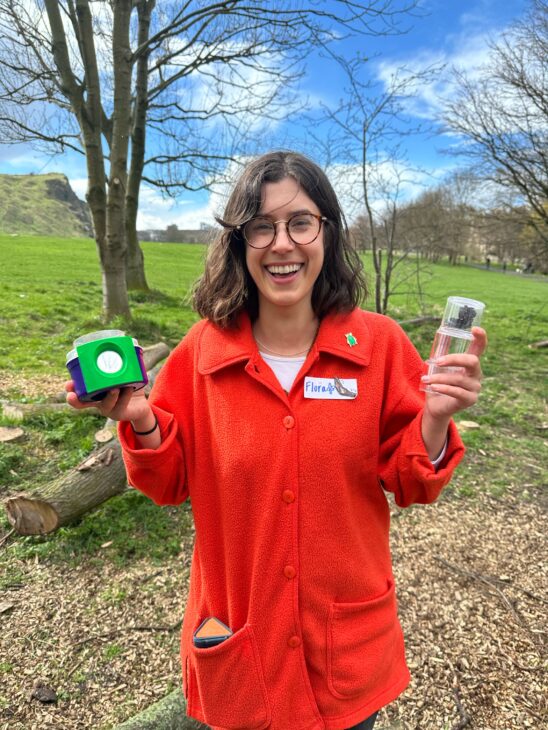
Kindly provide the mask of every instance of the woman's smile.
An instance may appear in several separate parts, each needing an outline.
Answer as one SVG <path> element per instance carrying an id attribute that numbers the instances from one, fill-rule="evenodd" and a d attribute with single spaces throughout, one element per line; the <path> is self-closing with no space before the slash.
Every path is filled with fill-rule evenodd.
<path id="1" fill-rule="evenodd" d="M 273 280 L 278 284 L 284 285 L 285 284 L 292 283 L 296 279 L 298 274 L 304 268 L 304 263 L 289 263 L 269 264 L 264 267 Z"/>

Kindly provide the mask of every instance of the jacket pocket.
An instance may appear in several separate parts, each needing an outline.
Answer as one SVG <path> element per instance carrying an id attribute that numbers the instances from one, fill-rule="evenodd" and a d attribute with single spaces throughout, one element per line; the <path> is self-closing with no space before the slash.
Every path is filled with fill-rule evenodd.
<path id="1" fill-rule="evenodd" d="M 191 662 L 194 669 L 195 688 L 191 688 L 190 696 L 191 706 L 198 702 L 201 707 L 188 707 L 192 716 L 194 710 L 210 726 L 220 726 L 229 730 L 261 730 L 269 725 L 271 720 L 267 693 L 255 638 L 251 626 L 247 624 L 228 639 L 218 645 L 208 648 L 198 648 L 193 646 Z"/>
<path id="2" fill-rule="evenodd" d="M 355 603 L 333 603 L 330 610 L 327 635 L 327 674 L 329 688 L 333 695 L 342 699 L 371 691 L 382 692 L 395 670 L 394 664 L 398 659 L 404 662 L 403 638 L 397 615 L 394 581 L 388 580 L 388 589 L 384 594 L 370 601 Z"/>

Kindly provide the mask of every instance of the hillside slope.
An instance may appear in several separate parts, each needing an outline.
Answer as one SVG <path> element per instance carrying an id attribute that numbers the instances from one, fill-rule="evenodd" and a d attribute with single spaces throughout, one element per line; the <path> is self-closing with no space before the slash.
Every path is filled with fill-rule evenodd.
<path id="1" fill-rule="evenodd" d="M 87 204 L 80 200 L 73 191 L 66 176 L 58 173 L 41 175 L 0 175 L 0 234 L 45 235 L 69 237 L 92 236 L 91 220 Z"/>

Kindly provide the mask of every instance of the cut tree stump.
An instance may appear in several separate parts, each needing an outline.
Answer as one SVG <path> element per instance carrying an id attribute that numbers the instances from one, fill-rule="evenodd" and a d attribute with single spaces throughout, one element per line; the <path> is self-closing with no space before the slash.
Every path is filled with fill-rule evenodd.
<path id="1" fill-rule="evenodd" d="M 0 427 L 0 442 L 5 443 L 16 441 L 24 435 L 23 429 L 16 427 Z"/>
<path id="2" fill-rule="evenodd" d="M 186 703 L 182 691 L 179 689 L 172 692 L 158 702 L 150 706 L 137 715 L 114 728 L 114 730 L 207 730 L 208 726 L 186 716 Z"/>

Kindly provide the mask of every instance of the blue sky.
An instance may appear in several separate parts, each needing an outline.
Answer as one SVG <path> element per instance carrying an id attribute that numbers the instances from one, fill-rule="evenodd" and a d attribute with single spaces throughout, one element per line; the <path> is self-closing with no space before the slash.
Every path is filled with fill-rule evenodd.
<path id="1" fill-rule="evenodd" d="M 477 66 L 487 60 L 487 40 L 497 38 L 511 22 L 522 16 L 527 6 L 526 0 L 459 0 L 423 0 L 420 4 L 420 17 L 408 18 L 408 32 L 398 36 L 364 37 L 344 41 L 344 47 L 336 50 L 349 54 L 359 51 L 369 56 L 368 75 L 380 91 L 393 69 L 403 65 L 413 70 L 435 63 L 446 64 L 447 69 L 454 65 L 472 74 Z M 138 228 L 161 227 L 175 222 L 180 228 L 196 228 L 202 223 L 212 223 L 214 213 L 219 212 L 226 189 L 220 186 L 216 194 L 184 192 L 178 200 L 165 199 L 154 189 L 142 188 Z M 43 155 L 24 145 L 12 146 L 0 145 L 0 173 L 16 174 L 58 172 L 66 174 L 77 194 L 83 198 L 86 188 L 84 159 L 74 153 L 55 157 Z M 408 138 L 406 153 L 410 164 L 421 171 L 410 177 L 405 194 L 411 197 L 440 178 L 458 163 L 448 152 L 456 139 L 439 134 Z M 300 84 L 300 93 L 311 100 L 312 107 L 317 110 L 320 103 L 332 105 L 340 98 L 344 80 L 339 70 L 317 56 L 308 58 L 306 73 Z M 442 74 L 435 83 L 422 85 L 408 107 L 408 120 L 426 123 L 434 119 L 443 98 L 451 97 L 453 88 L 447 74 Z M 315 146 L 295 117 L 260 136 L 261 152 L 284 143 L 315 157 Z M 333 170 L 328 170 L 350 220 L 359 211 L 348 188 L 353 175 L 347 160 L 334 160 Z"/>

